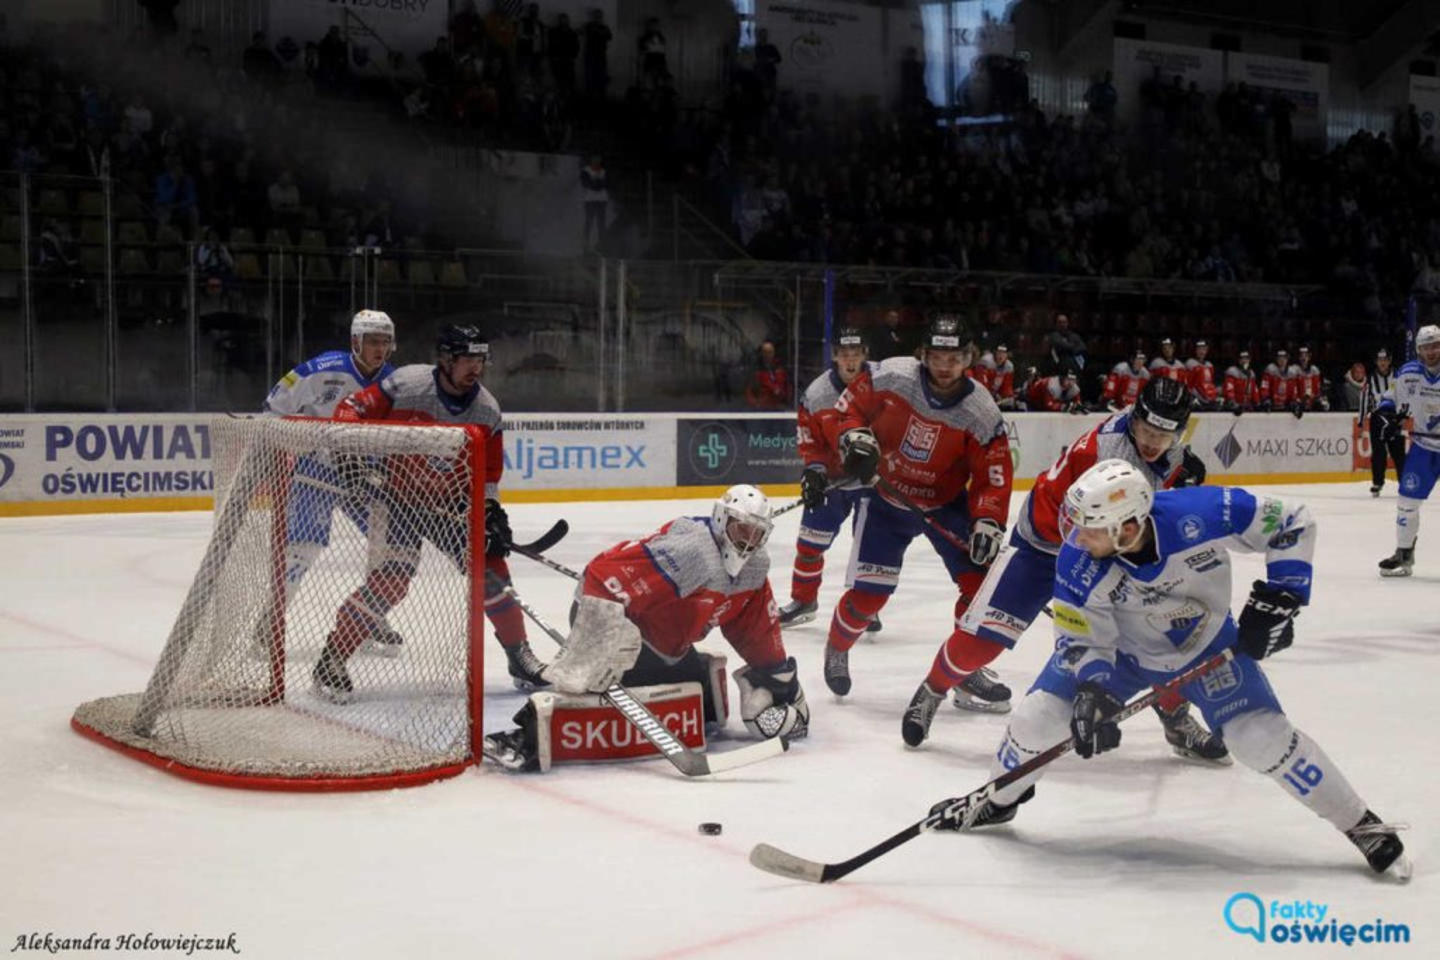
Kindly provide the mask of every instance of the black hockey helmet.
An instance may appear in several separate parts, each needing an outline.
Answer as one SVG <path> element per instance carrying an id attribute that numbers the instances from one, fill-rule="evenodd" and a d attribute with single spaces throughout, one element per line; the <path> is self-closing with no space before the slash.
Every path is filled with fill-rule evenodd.
<path id="1" fill-rule="evenodd" d="M 488 361 L 490 353 L 488 341 L 476 326 L 448 325 L 441 329 L 437 337 L 436 350 L 440 356 L 455 357 L 469 355 L 480 355 Z"/>
<path id="2" fill-rule="evenodd" d="M 971 345 L 971 335 L 959 318 L 953 314 L 937 314 L 930 320 L 922 345 L 928 349 L 964 350 Z"/>
<path id="3" fill-rule="evenodd" d="M 1134 405 L 1133 417 L 1157 429 L 1177 433 L 1184 430 L 1190 417 L 1192 402 L 1188 389 L 1177 380 L 1167 377 L 1151 377 L 1142 389 Z"/>
<path id="4" fill-rule="evenodd" d="M 831 348 L 850 347 L 859 347 L 868 349 L 868 342 L 863 332 L 859 327 L 852 325 L 844 325 L 833 329 L 831 337 Z"/>

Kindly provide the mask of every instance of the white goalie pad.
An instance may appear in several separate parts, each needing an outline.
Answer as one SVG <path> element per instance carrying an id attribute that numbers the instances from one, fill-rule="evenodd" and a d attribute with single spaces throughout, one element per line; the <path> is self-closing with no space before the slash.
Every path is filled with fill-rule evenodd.
<path id="1" fill-rule="evenodd" d="M 590 596 L 580 597 L 576 616 L 566 644 L 542 676 L 561 693 L 596 693 L 604 691 L 634 664 L 643 641 L 637 628 L 626 618 L 624 606 L 617 602 Z"/>
<path id="2" fill-rule="evenodd" d="M 658 756 L 658 750 L 602 694 L 569 694 L 548 692 L 534 693 L 530 699 L 535 708 L 537 721 L 536 736 L 540 771 L 547 771 L 553 764 L 625 760 Z M 633 697 L 647 706 L 674 736 L 690 749 L 703 750 L 706 746 L 703 702 L 700 684 L 692 682 L 627 688 Z"/>

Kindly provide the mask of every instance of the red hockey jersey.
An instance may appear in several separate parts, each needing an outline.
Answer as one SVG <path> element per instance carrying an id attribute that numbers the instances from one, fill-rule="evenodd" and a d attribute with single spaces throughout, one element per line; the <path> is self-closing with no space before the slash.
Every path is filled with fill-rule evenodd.
<path id="1" fill-rule="evenodd" d="M 485 456 L 485 498 L 498 500 L 498 486 L 504 467 L 502 416 L 497 399 L 482 385 L 478 384 L 463 397 L 453 397 L 440 390 L 437 366 L 429 364 L 413 364 L 399 367 L 384 379 L 346 397 L 335 408 L 333 419 L 345 421 L 380 420 L 477 425 L 487 432 Z"/>
<path id="2" fill-rule="evenodd" d="M 1262 400 L 1267 400 L 1276 408 L 1284 408 L 1296 399 L 1298 388 L 1297 378 L 1298 368 L 1292 365 L 1282 370 L 1276 363 L 1271 363 L 1265 369 L 1260 382 L 1260 391 Z"/>
<path id="3" fill-rule="evenodd" d="M 798 451 L 805 468 L 823 466 L 831 480 L 844 476 L 838 452 L 831 439 L 838 436 L 837 425 L 841 415 L 835 405 L 846 387 L 832 368 L 811 382 L 802 396 L 797 413 L 797 429 Z M 875 364 L 867 363 L 864 370 L 873 370 Z"/>
<path id="4" fill-rule="evenodd" d="M 1168 377 L 1183 383 L 1187 381 L 1186 364 L 1178 359 L 1167 360 L 1162 357 L 1155 357 L 1149 362 L 1149 372 L 1152 377 Z"/>
<path id="5" fill-rule="evenodd" d="M 1320 409 L 1323 405 L 1323 377 L 1318 367 L 1312 363 L 1307 368 L 1296 364 L 1291 367 L 1295 392 L 1294 399 L 1298 399 L 1306 409 Z"/>
<path id="6" fill-rule="evenodd" d="M 853 381 L 836 404 L 842 415 L 832 445 L 838 446 L 838 436 L 848 430 L 869 425 L 877 437 L 882 453 L 879 475 L 923 509 L 935 509 L 965 497 L 971 519 L 990 518 L 1003 527 L 1007 521 L 1013 467 L 1003 418 L 991 395 L 968 377 L 957 397 L 939 398 L 930 391 L 921 362 L 910 357 L 895 357 L 882 362 Z"/>
<path id="7" fill-rule="evenodd" d="M 581 589 L 585 594 L 623 602 L 627 617 L 637 626 L 646 644 L 669 662 L 680 659 L 717 625 L 729 643 L 749 665 L 766 668 L 779 666 L 787 657 L 781 638 L 778 613 L 768 581 L 769 560 L 763 549 L 754 554 L 733 580 L 726 574 L 719 549 L 710 531 L 709 518 L 678 518 L 646 538 L 619 543 L 592 559 L 583 572 Z"/>
<path id="8" fill-rule="evenodd" d="M 1137 370 L 1128 362 L 1122 362 L 1115 365 L 1106 379 L 1102 394 L 1102 400 L 1117 407 L 1125 407 L 1134 403 L 1145 383 L 1150 377 L 1150 372 L 1142 368 Z"/>
<path id="9" fill-rule="evenodd" d="M 1223 395 L 1226 403 L 1242 410 L 1251 410 L 1260 402 L 1261 396 L 1260 385 L 1254 370 L 1249 368 L 1242 369 L 1238 365 L 1229 367 L 1226 372 L 1223 388 Z"/>
<path id="10" fill-rule="evenodd" d="M 1186 361 L 1186 376 L 1185 381 L 1191 392 L 1199 401 L 1209 403 L 1217 399 L 1217 389 L 1214 366 L 1209 360 L 1202 361 L 1195 358 Z"/>
<path id="11" fill-rule="evenodd" d="M 992 353 L 985 353 L 972 370 L 972 377 L 982 384 L 1002 406 L 1005 401 L 1014 399 L 1014 363 L 1008 359 L 1002 364 L 997 364 Z"/>
<path id="12" fill-rule="evenodd" d="M 1064 411 L 1081 398 L 1078 385 L 1072 382 L 1067 389 L 1060 375 L 1034 379 L 1027 393 L 1027 403 L 1030 410 L 1057 412 Z"/>

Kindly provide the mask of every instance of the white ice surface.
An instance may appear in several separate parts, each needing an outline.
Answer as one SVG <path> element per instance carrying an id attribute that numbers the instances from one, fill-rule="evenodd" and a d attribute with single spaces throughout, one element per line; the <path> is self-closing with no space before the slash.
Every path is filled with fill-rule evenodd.
<path id="1" fill-rule="evenodd" d="M 927 543 L 916 541 L 878 638 L 852 651 L 853 694 L 839 703 L 821 680 L 821 649 L 850 543 L 843 533 L 830 556 L 818 621 L 786 634 L 812 708 L 811 737 L 780 758 L 707 781 L 686 781 L 661 761 L 557 769 L 544 776 L 509 776 L 487 766 L 427 787 L 363 795 L 289 795 L 219 789 L 179 780 L 80 738 L 67 727 L 74 706 L 93 697 L 142 689 L 203 550 L 210 518 L 202 513 L 0 520 L 0 744 L 0 947 L 8 952 L 21 934 L 234 933 L 245 957 L 788 957 L 1261 957 L 1275 952 L 1225 928 L 1220 909 L 1233 892 L 1325 902 L 1342 920 L 1410 923 L 1415 941 L 1397 955 L 1440 956 L 1438 683 L 1440 555 L 1423 529 L 1415 578 L 1381 582 L 1374 563 L 1393 549 L 1393 498 L 1373 501 L 1360 485 L 1295 487 L 1322 522 L 1314 604 L 1301 617 L 1298 643 L 1265 666 L 1292 718 L 1324 746 L 1380 816 L 1413 824 L 1405 838 L 1418 870 L 1408 888 L 1378 883 L 1343 836 L 1248 768 L 1202 769 L 1173 759 L 1152 716 L 1129 722 L 1120 751 L 1089 761 L 1062 759 L 1012 826 L 981 836 L 922 836 L 834 886 L 809 886 L 757 872 L 745 855 L 760 840 L 821 860 L 843 860 L 923 816 L 932 802 L 979 786 L 1006 719 L 942 709 L 923 751 L 902 748 L 898 718 L 949 628 L 954 592 Z M 602 547 L 648 531 L 670 516 L 708 512 L 708 502 L 512 505 L 511 525 L 524 536 L 565 515 L 573 530 L 552 556 L 577 568 Z M 564 619 L 571 584 L 548 570 L 514 557 L 516 588 L 555 621 Z M 1047 621 L 994 666 L 1019 695 L 1049 654 Z M 520 703 L 492 640 L 486 669 L 487 725 L 502 726 Z M 777 597 L 787 597 L 798 510 L 780 520 L 770 546 Z M 1236 569 L 1239 599 L 1261 564 L 1245 558 Z M 722 821 L 722 837 L 699 836 L 697 823 Z M 553 645 L 532 629 L 536 650 L 548 658 Z"/>

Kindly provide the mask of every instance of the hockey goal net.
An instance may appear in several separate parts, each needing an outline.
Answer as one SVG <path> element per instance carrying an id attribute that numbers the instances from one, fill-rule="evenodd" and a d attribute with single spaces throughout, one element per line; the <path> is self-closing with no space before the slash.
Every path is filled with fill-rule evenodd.
<path id="1" fill-rule="evenodd" d="M 136 758 L 192 779 L 238 787 L 301 790 L 365 789 L 412 785 L 459 773 L 478 759 L 482 697 L 483 431 L 468 427 L 257 418 L 216 420 L 211 427 L 216 496 L 212 537 L 145 691 L 83 703 L 71 719 L 75 730 Z M 346 695 L 316 685 L 317 665 L 341 633 L 353 639 L 336 659 L 353 689 Z"/>

